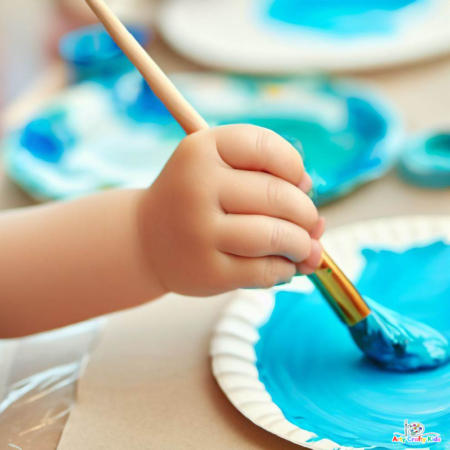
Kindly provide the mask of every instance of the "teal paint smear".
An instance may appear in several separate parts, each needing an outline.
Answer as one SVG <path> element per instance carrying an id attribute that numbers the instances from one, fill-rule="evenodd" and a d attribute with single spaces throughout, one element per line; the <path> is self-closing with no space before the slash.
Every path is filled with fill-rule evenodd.
<path id="1" fill-rule="evenodd" d="M 400 157 L 398 164 L 398 172 L 405 180 L 413 184 L 429 188 L 441 189 L 450 187 L 450 133 L 438 133 L 436 134 L 426 135 L 419 138 L 413 138 L 407 145 Z"/>
<path id="2" fill-rule="evenodd" d="M 402 445 L 391 442 L 394 432 L 402 432 L 404 419 L 424 423 L 427 432 L 439 432 L 443 442 L 432 445 L 437 450 L 450 450 L 450 364 L 434 370 L 405 373 L 384 371 L 362 355 L 349 334 L 317 291 L 308 294 L 281 292 L 277 295 L 275 308 L 270 319 L 260 330 L 261 340 L 256 344 L 257 364 L 261 380 L 277 405 L 290 422 L 323 438 L 331 439 L 340 445 L 358 447 L 373 446 L 386 449 L 402 449 Z M 357 285 L 360 292 L 402 315 L 425 323 L 450 339 L 450 246 L 439 241 L 427 246 L 398 253 L 386 250 L 363 250 L 366 266 Z M 413 445 L 419 449 L 427 446 Z"/>
<path id="3" fill-rule="evenodd" d="M 396 19 L 399 12 L 406 7 L 423 0 L 274 0 L 269 7 L 268 13 L 270 18 L 283 23 L 344 36 L 350 36 L 372 34 L 388 34 L 395 31 Z"/>
<path id="4" fill-rule="evenodd" d="M 346 97 L 342 96 L 341 100 L 347 105 L 348 119 L 346 126 L 340 129 L 329 129 L 314 119 L 309 120 L 305 117 L 290 117 L 262 116 L 258 117 L 254 115 L 234 117 L 232 121 L 221 123 L 247 123 L 271 129 L 290 141 L 296 140 L 301 143 L 304 155 L 305 168 L 312 177 L 316 203 L 320 205 L 325 203 L 338 194 L 344 186 L 351 183 L 354 179 L 383 165 L 383 162 L 377 151 L 377 146 L 387 134 L 388 126 L 384 117 L 367 101 L 354 97 Z M 339 98 L 340 94 L 330 91 L 330 94 Z"/>

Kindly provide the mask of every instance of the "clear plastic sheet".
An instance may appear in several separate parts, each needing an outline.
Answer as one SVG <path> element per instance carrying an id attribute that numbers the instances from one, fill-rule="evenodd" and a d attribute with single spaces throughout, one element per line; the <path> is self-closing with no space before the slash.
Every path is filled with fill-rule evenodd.
<path id="1" fill-rule="evenodd" d="M 76 400 L 76 385 L 83 372 L 92 350 L 106 323 L 106 319 L 99 319 L 30 337 L 12 340 L 0 340 L 0 449 L 39 450 L 56 450 L 65 425 Z"/>

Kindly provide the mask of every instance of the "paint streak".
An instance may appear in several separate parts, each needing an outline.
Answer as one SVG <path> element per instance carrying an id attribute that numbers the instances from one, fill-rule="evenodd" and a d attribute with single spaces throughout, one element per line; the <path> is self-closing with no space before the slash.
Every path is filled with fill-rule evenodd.
<path id="1" fill-rule="evenodd" d="M 308 294 L 282 292 L 278 294 L 272 318 L 260 329 L 261 338 L 256 347 L 258 368 L 261 380 L 288 420 L 302 428 L 316 433 L 319 437 L 330 439 L 344 446 L 373 446 L 398 450 L 400 445 L 391 442 L 394 432 L 402 432 L 404 419 L 423 423 L 428 431 L 440 433 L 443 441 L 432 447 L 441 450 L 450 449 L 450 364 L 434 370 L 405 373 L 384 371 L 363 356 L 346 330 L 318 292 Z M 367 263 L 357 286 L 362 293 L 400 314 L 422 322 L 439 331 L 446 338 L 450 338 L 450 316 L 449 312 L 450 290 L 450 247 L 441 241 L 431 245 L 402 252 L 363 250 Z"/>
<path id="2" fill-rule="evenodd" d="M 405 8 L 423 0 L 274 0 L 270 6 L 268 13 L 271 18 L 283 23 L 343 36 L 349 36 L 373 34 L 387 34 L 395 31 L 398 14 Z"/>

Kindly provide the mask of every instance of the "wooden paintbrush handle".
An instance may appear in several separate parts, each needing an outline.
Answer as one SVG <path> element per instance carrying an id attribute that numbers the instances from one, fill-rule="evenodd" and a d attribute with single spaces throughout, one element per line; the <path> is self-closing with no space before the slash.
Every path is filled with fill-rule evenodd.
<path id="1" fill-rule="evenodd" d="M 207 123 L 181 94 L 174 85 L 136 40 L 106 4 L 103 0 L 85 0 L 95 14 L 105 27 L 113 39 L 143 76 L 155 94 L 167 108 L 175 119 L 178 122 L 188 135 L 203 129 L 209 128 Z"/>

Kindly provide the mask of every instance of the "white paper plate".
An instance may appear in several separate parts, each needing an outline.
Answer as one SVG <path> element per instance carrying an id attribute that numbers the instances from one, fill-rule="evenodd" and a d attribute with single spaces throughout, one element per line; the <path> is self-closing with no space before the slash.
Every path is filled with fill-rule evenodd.
<path id="1" fill-rule="evenodd" d="M 259 377 L 256 361 L 255 345 L 259 339 L 258 330 L 270 317 L 274 304 L 274 290 L 242 290 L 237 292 L 234 299 L 226 309 L 216 328 L 211 344 L 212 368 L 219 385 L 232 404 L 247 418 L 264 429 L 287 440 L 311 449 L 334 449 L 341 446 L 321 436 L 322 439 L 312 442 L 306 441 L 317 436 L 313 433 L 298 427 L 287 420 L 280 409 L 273 401 Z M 329 231 L 322 241 L 331 255 L 352 280 L 356 280 L 363 267 L 363 258 L 360 253 L 361 247 L 386 248 L 398 251 L 405 250 L 415 245 L 423 245 L 439 239 L 450 242 L 450 217 L 438 216 L 420 216 L 375 220 L 351 225 Z M 281 290 L 312 291 L 312 284 L 305 278 L 298 278 L 288 286 L 283 286 Z"/>
<path id="2" fill-rule="evenodd" d="M 166 40 L 183 55 L 206 66 L 240 72 L 257 73 L 289 73 L 316 70 L 336 71 L 363 70 L 402 64 L 436 56 L 450 51 L 450 2 L 446 0 L 426 0 L 407 6 L 397 13 L 395 30 L 386 34 L 368 34 L 352 37 L 338 37 L 319 31 L 293 25 L 281 24 L 269 19 L 264 10 L 269 8 L 270 2 L 266 0 L 167 0 L 163 5 L 159 15 L 159 27 Z"/>

